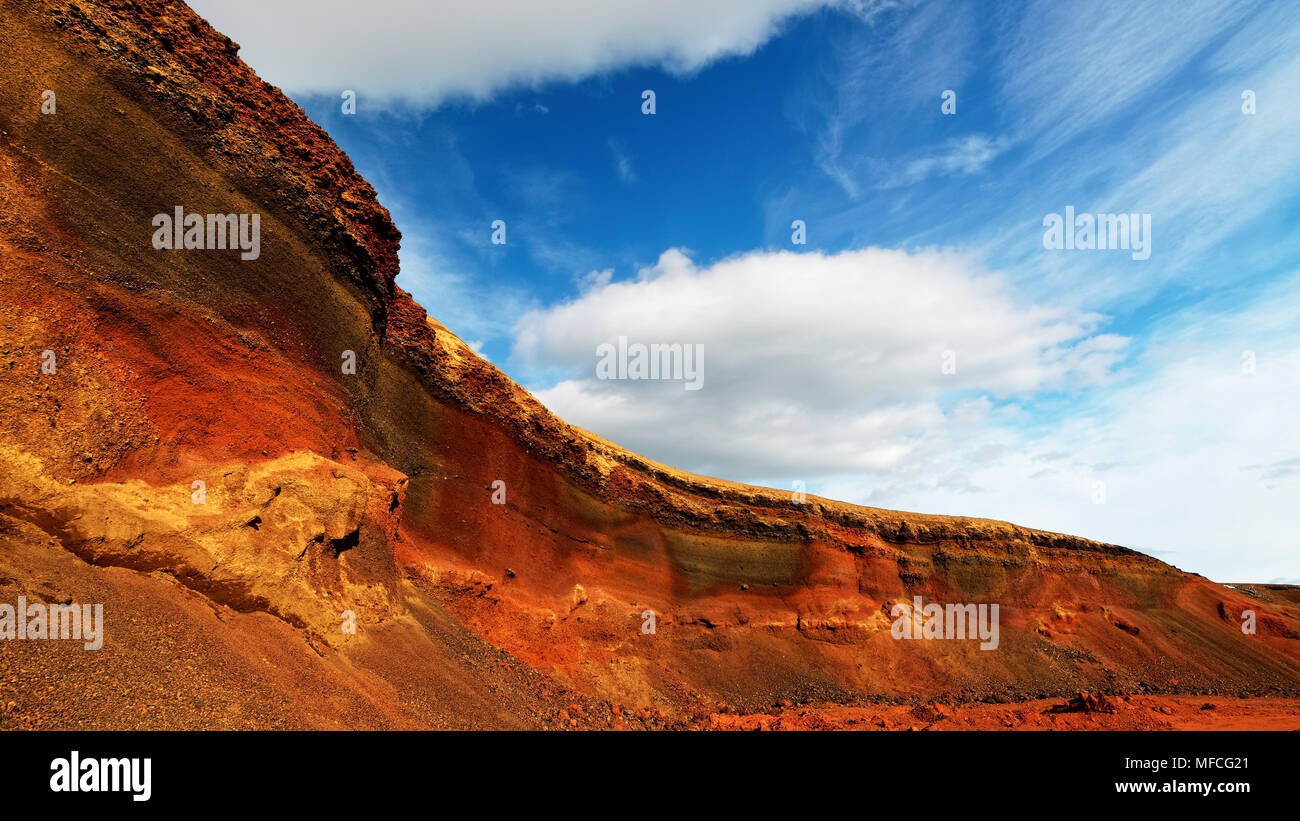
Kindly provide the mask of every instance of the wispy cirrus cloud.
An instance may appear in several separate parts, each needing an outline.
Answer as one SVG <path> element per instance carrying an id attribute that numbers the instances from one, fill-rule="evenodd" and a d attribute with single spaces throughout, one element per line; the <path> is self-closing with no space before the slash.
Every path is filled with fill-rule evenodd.
<path id="1" fill-rule="evenodd" d="M 915 117 L 926 105 L 938 112 L 941 92 L 961 88 L 974 67 L 975 11 L 968 3 L 940 4 L 911 1 L 876 10 L 869 25 L 853 28 L 832 42 L 821 77 L 822 83 L 804 91 L 808 101 L 789 112 L 814 140 L 814 158 L 822 172 L 829 176 L 851 199 L 858 200 L 863 188 L 877 184 L 880 159 L 893 152 L 881 138 L 889 133 L 880 129 L 881 121 L 899 122 L 904 116 Z"/>
<path id="2" fill-rule="evenodd" d="M 1080 5 L 1035 0 L 1017 9 L 1011 29 L 997 41 L 998 103 L 1008 114 L 1007 122 L 1017 140 L 1030 144 L 1029 161 L 1034 161 L 1121 115 L 1174 78 L 1213 40 L 1251 17 L 1251 5 L 1225 0 L 1157 0 L 1136 4 L 1115 0 L 1094 0 Z"/>
<path id="3" fill-rule="evenodd" d="M 1140 121 L 1105 101 L 1080 112 L 1053 111 L 1041 120 L 1047 129 L 1033 141 L 1035 154 L 1054 144 L 1073 141 L 1067 164 L 1048 158 L 1011 172 L 1023 185 L 1006 186 L 1004 214 L 1012 218 L 989 222 L 977 241 L 988 259 L 1035 290 L 1072 293 L 1078 302 L 1106 311 L 1125 304 L 1131 310 L 1171 288 L 1189 291 L 1233 287 L 1295 252 L 1300 243 L 1290 236 L 1249 236 L 1252 226 L 1273 220 L 1300 187 L 1300 153 L 1284 148 L 1300 130 L 1300 109 L 1280 102 L 1300 99 L 1300 58 L 1288 46 L 1300 43 L 1300 10 L 1276 5 L 1245 23 L 1223 24 L 1234 36 L 1200 26 L 1166 28 L 1167 41 L 1153 47 L 1163 68 L 1138 74 L 1150 84 L 1143 88 L 1124 71 L 1133 43 L 1121 49 L 1118 56 L 1097 56 L 1093 69 L 1127 79 L 1121 88 L 1097 87 L 1108 100 L 1113 93 L 1141 106 Z M 1068 203 L 1087 211 L 1151 213 L 1154 236 L 1151 264 L 1137 265 L 1102 255 L 1074 256 L 1043 252 L 1037 244 L 1043 214 L 1058 211 Z M 1035 76 L 1049 108 L 1087 95 L 1080 83 L 1092 77 L 1091 71 L 1057 84 L 1053 98 L 1046 80 Z M 1076 37 L 1091 38 L 1092 33 L 1061 33 L 1059 39 L 1038 47 L 1043 53 L 1089 51 Z M 1167 89 L 1160 83 L 1174 72 L 1195 73 L 1197 94 Z M 1232 265 L 1206 264 L 1225 243 L 1234 239 Z M 1256 114 L 1244 113 L 1242 94 L 1248 90 L 1256 101 Z M 1228 12 L 1209 10 L 1206 18 L 1219 21 Z M 1173 65 L 1178 54 L 1194 62 Z M 1139 121 L 1159 127 L 1137 128 Z"/>
<path id="4" fill-rule="evenodd" d="M 608 143 L 617 176 L 622 184 L 629 185 L 635 183 L 638 178 L 630 158 L 616 139 L 610 138 Z"/>
<path id="5" fill-rule="evenodd" d="M 934 176 L 962 177 L 981 172 L 1006 149 L 1010 141 L 1004 137 L 993 138 L 980 133 L 952 139 L 940 146 L 905 162 L 903 169 L 884 178 L 879 187 L 883 189 L 890 189 L 917 183 Z"/>

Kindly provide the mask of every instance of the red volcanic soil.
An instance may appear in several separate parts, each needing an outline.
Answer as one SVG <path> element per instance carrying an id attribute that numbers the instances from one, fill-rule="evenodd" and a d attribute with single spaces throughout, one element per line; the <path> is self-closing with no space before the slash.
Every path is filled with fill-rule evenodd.
<path id="1" fill-rule="evenodd" d="M 104 603 L 104 648 L 91 652 L 70 641 L 0 641 L 0 727 L 154 728 L 359 727 L 585 728 L 1230 727 L 1295 726 L 1300 694 L 1300 596 L 1293 587 L 1216 584 L 1126 548 L 994 521 L 870 509 L 687 474 L 637 456 L 557 418 L 412 301 L 395 283 L 400 234 L 370 188 L 321 128 L 237 58 L 238 47 L 177 1 L 0 2 L 0 601 Z M 236 251 L 155 251 L 151 218 L 180 205 L 189 213 L 260 214 L 261 256 L 245 262 Z M 928 602 L 999 604 L 1000 644 L 992 651 L 966 640 L 895 641 L 890 609 L 917 596 Z M 1083 691 L 1119 700 L 1113 711 L 1044 712 Z M 57 92 L 57 113 L 41 114 L 43 90 Z M 1257 614 L 1257 634 L 1240 631 L 1245 610 Z M 505 504 L 493 504 L 495 482 L 505 482 Z"/>
<path id="2" fill-rule="evenodd" d="M 1112 730 L 1116 731 L 1191 730 L 1253 731 L 1266 730 L 1300 730 L 1300 698 L 1243 698 L 1172 696 L 1139 696 L 1121 695 L 1108 697 L 1104 708 L 1078 708 L 1071 704 L 1081 696 L 1069 700 L 1049 699 L 1007 704 L 942 704 L 894 705 L 870 707 L 832 706 L 776 708 L 759 714 L 709 714 L 707 728 L 732 731 L 781 730 Z"/>

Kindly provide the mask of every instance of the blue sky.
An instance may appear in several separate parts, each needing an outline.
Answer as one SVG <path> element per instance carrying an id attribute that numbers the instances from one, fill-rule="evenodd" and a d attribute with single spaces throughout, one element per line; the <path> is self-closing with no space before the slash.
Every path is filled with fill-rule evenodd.
<path id="1" fill-rule="evenodd" d="M 688 470 L 786 488 L 803 481 L 811 492 L 874 506 L 996 518 L 1126 544 L 1221 581 L 1300 581 L 1300 430 L 1300 301 L 1300 7 L 1287 3 L 1167 2 L 1016 3 L 769 0 L 610 4 L 599 13 L 576 1 L 451 3 L 310 4 L 312 13 L 267 14 L 256 3 L 198 1 L 194 7 L 243 46 L 242 57 L 323 125 L 376 188 L 404 235 L 400 283 L 437 317 L 565 418 L 644 454 Z M 596 379 L 595 347 L 618 337 L 705 345 L 706 387 Z M 1127 251 L 1045 249 L 1043 218 L 1065 210 L 1151 215 L 1151 258 L 1138 261 Z M 357 91 L 357 113 L 341 113 L 341 90 Z M 807 244 L 791 244 L 793 219 L 806 223 Z M 495 219 L 507 223 L 506 245 L 490 243 Z M 656 113 L 642 113 L 643 90 L 656 92 Z M 944 91 L 955 92 L 956 113 L 941 110 Z"/>

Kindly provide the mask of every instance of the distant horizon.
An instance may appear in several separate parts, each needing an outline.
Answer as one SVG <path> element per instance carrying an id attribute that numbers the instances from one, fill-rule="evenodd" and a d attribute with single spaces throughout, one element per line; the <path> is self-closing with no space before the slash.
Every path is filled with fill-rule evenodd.
<path id="1" fill-rule="evenodd" d="M 1081 28 L 1075 10 L 1047 3 L 725 0 L 672 14 L 587 12 L 575 1 L 500 16 L 492 3 L 450 20 L 417 4 L 280 3 L 295 12 L 268 16 L 260 3 L 190 0 L 196 11 L 241 45 L 241 59 L 303 107 L 353 160 L 403 232 L 399 283 L 435 317 L 567 421 L 640 454 L 686 471 L 873 507 L 989 519 L 1121 545 L 1223 583 L 1298 584 L 1300 435 L 1293 421 L 1300 404 L 1300 239 L 1292 229 L 1300 215 L 1300 7 L 1262 3 L 1095 3 Z M 627 363 L 601 376 L 602 349 L 620 342 L 702 353 L 697 390 L 681 365 L 641 377 Z"/>

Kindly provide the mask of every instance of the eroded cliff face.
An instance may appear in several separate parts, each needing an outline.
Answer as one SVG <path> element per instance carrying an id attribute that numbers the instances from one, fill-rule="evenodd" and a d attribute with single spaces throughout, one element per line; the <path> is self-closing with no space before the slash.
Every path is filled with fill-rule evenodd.
<path id="1" fill-rule="evenodd" d="M 105 602 L 106 645 L 94 654 L 52 643 L 0 643 L 0 682 L 31 706 L 22 719 L 35 726 L 589 726 L 596 707 L 610 723 L 684 721 L 705 711 L 762 709 L 780 701 L 857 703 L 876 698 L 1026 699 L 1086 689 L 1240 693 L 1300 692 L 1300 607 L 1288 589 L 1222 587 L 1121 547 L 989 521 L 874 510 L 685 474 L 637 456 L 561 421 L 432 318 L 395 284 L 399 232 L 346 157 L 297 107 L 237 59 L 237 47 L 178 2 L 0 2 L 0 521 L 0 597 Z M 900 641 L 891 636 L 891 608 L 920 595 L 926 603 L 998 603 L 1001 617 L 997 650 L 969 641 Z M 151 218 L 180 205 L 193 214 L 260 214 L 260 256 L 243 261 L 238 251 L 155 251 Z M 1258 612 L 1258 635 L 1239 630 L 1243 610 Z M 41 113 L 44 90 L 56 92 L 57 112 Z M 505 504 L 493 504 L 495 483 L 504 482 Z"/>

